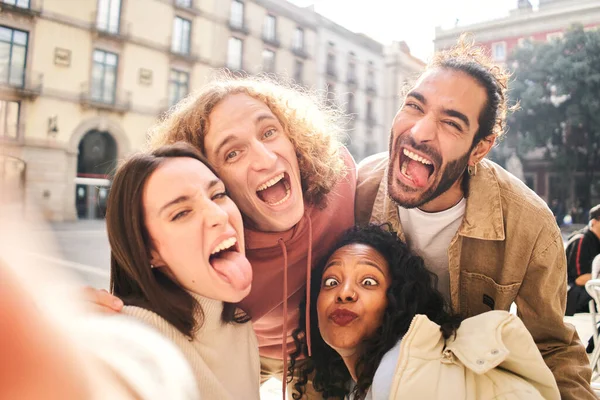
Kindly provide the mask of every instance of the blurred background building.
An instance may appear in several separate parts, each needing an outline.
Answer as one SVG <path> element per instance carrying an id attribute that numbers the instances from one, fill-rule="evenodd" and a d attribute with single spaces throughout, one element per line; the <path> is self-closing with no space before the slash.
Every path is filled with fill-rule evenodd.
<path id="1" fill-rule="evenodd" d="M 357 160 L 386 148 L 390 121 L 385 97 L 387 72 L 383 46 L 370 38 L 350 31 L 315 13 L 313 8 L 302 8 L 281 0 L 0 0 L 0 180 L 13 187 L 9 199 L 6 189 L 0 198 L 3 203 L 20 201 L 20 212 L 27 214 L 28 204 L 39 204 L 47 219 L 56 221 L 103 217 L 112 172 L 118 159 L 143 146 L 148 128 L 171 106 L 195 88 L 199 88 L 221 67 L 247 74 L 268 73 L 321 92 L 325 99 L 349 113 L 348 145 Z M 415 74 L 422 64 L 413 63 Z"/>
<path id="2" fill-rule="evenodd" d="M 600 25 L 600 2 L 596 0 L 539 0 L 539 7 L 535 10 L 529 0 L 515 0 L 515 7 L 507 17 L 470 25 L 462 25 L 449 29 L 436 28 L 434 46 L 436 51 L 451 47 L 463 32 L 470 32 L 477 44 L 486 49 L 497 63 L 505 65 L 512 52 L 529 41 L 545 41 L 560 40 L 573 24 L 582 24 L 585 30 L 599 29 Z M 583 194 L 589 192 L 589 184 L 583 170 L 577 172 L 567 188 L 560 178 L 561 171 L 553 171 L 546 157 L 544 148 L 538 148 L 524 152 L 520 151 L 517 132 L 510 131 L 503 143 L 491 152 L 491 157 L 505 166 L 509 160 L 515 161 L 516 154 L 519 153 L 523 181 L 549 203 L 565 202 L 568 209 L 572 204 L 576 209 L 580 198 L 588 196 Z M 600 201 L 599 197 L 586 200 L 594 204 Z"/>

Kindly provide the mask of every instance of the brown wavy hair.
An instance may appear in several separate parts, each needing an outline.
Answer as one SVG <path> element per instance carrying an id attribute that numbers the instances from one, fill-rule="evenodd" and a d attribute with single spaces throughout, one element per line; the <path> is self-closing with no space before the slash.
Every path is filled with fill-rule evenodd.
<path id="1" fill-rule="evenodd" d="M 311 204 L 324 205 L 324 198 L 347 171 L 340 152 L 343 145 L 340 139 L 342 135 L 341 122 L 342 115 L 338 110 L 326 106 L 324 102 L 317 94 L 265 76 L 249 77 L 240 77 L 227 73 L 223 73 L 198 91 L 190 95 L 172 108 L 150 132 L 149 144 L 151 148 L 180 141 L 191 143 L 205 155 L 204 137 L 209 128 L 209 116 L 217 104 L 230 95 L 242 93 L 252 97 L 266 104 L 282 125 L 295 148 L 300 170 L 304 199 Z"/>

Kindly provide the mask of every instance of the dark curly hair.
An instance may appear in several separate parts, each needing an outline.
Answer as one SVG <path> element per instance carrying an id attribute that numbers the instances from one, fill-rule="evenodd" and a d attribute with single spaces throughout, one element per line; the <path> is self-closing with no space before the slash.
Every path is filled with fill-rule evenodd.
<path id="1" fill-rule="evenodd" d="M 382 255 L 388 261 L 391 278 L 391 283 L 387 291 L 387 306 L 384 312 L 383 322 L 372 337 L 365 339 L 365 351 L 357 363 L 358 381 L 352 391 L 356 399 L 363 399 L 371 385 L 376 370 L 383 356 L 405 335 L 414 317 L 418 314 L 424 314 L 432 321 L 440 325 L 443 336 L 447 339 L 455 333 L 460 324 L 460 318 L 450 313 L 448 304 L 436 288 L 437 276 L 426 269 L 422 258 L 411 253 L 406 244 L 399 239 L 389 224 L 350 228 L 320 263 L 311 278 L 311 297 L 310 318 L 312 357 L 300 368 L 295 368 L 296 361 L 301 355 L 308 356 L 308 351 L 305 334 L 305 318 L 300 318 L 299 328 L 293 332 L 296 350 L 291 356 L 290 371 L 290 381 L 295 373 L 298 377 L 292 396 L 296 400 L 302 398 L 310 375 L 314 373 L 312 380 L 314 389 L 322 394 L 324 398 L 343 398 L 350 393 L 349 383 L 352 378 L 340 355 L 325 343 L 319 331 L 316 305 L 321 286 L 322 275 L 328 260 L 336 250 L 347 245 L 358 243 L 370 246 Z M 305 315 L 306 303 L 300 304 L 300 316 Z"/>

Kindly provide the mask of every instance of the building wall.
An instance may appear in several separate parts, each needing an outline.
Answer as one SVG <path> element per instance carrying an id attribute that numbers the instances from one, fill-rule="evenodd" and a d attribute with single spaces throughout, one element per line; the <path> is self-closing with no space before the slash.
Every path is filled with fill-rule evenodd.
<path id="1" fill-rule="evenodd" d="M 387 134 L 383 129 L 385 115 L 384 111 L 385 67 L 382 45 L 362 35 L 351 32 L 323 18 L 319 27 L 317 48 L 318 54 L 318 79 L 317 87 L 322 90 L 325 97 L 329 91 L 340 109 L 346 112 L 351 111 L 351 118 L 347 125 L 348 133 L 348 147 L 357 161 L 369 155 L 382 151 L 387 148 Z M 355 64 L 356 84 L 348 82 L 348 72 L 351 52 L 354 53 L 353 59 Z M 335 77 L 327 71 L 327 61 L 329 52 L 335 54 Z M 374 91 L 368 91 L 367 86 L 367 71 L 372 68 L 374 76 Z M 348 110 L 348 93 L 354 94 L 354 110 Z M 367 101 L 372 101 L 372 120 L 367 120 Z"/>

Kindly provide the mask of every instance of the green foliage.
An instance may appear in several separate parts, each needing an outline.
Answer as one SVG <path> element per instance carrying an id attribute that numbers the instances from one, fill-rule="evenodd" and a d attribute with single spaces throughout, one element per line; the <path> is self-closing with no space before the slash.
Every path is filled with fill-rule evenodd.
<path id="1" fill-rule="evenodd" d="M 511 101 L 519 101 L 521 108 L 508 119 L 511 132 L 518 132 L 518 151 L 522 154 L 534 148 L 546 147 L 546 156 L 552 163 L 553 169 L 560 171 L 568 178 L 576 171 L 585 171 L 590 183 L 594 176 L 594 172 L 600 170 L 600 30 L 584 31 L 583 26 L 573 26 L 562 39 L 545 42 L 527 42 L 513 53 L 508 63 L 514 72 L 514 80 L 511 84 Z"/>

